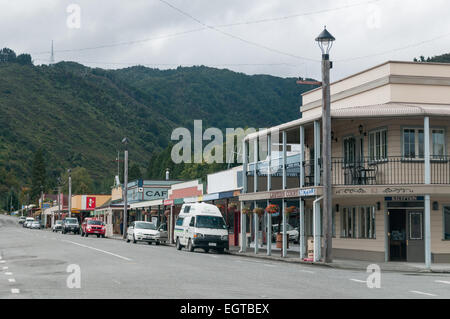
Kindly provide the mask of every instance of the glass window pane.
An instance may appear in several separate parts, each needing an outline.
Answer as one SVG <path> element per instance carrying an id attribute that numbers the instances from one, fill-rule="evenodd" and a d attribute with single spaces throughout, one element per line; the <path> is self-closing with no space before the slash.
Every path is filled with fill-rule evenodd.
<path id="1" fill-rule="evenodd" d="M 421 240 L 422 238 L 422 213 L 410 213 L 410 224 L 409 222 L 410 230 L 410 239 L 415 240 Z"/>
<path id="2" fill-rule="evenodd" d="M 419 142 L 418 148 L 419 154 L 419 158 L 424 158 L 424 132 L 423 130 L 419 130 L 418 133 L 418 144 Z"/>
<path id="3" fill-rule="evenodd" d="M 444 226 L 444 239 L 446 240 L 450 240 L 450 206 L 446 206 L 448 207 L 444 207 L 444 218 L 443 222 Z"/>

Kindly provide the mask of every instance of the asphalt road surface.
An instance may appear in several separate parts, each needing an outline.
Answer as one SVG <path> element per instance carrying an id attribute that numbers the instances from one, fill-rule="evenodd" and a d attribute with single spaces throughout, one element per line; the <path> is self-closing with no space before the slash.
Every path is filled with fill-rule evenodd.
<path id="1" fill-rule="evenodd" d="M 133 244 L 118 240 L 57 233 L 46 230 L 34 230 L 23 228 L 14 217 L 0 215 L 0 298 L 185 298 L 218 298 L 233 299 L 252 298 L 259 299 L 270 298 L 424 298 L 450 298 L 450 274 L 417 274 L 393 272 L 381 272 L 380 288 L 369 288 L 366 281 L 369 274 L 363 271 L 330 269 L 326 267 L 295 264 L 213 253 L 178 251 L 174 247 L 149 245 L 144 243 Z M 80 285 L 77 289 L 78 277 Z"/>

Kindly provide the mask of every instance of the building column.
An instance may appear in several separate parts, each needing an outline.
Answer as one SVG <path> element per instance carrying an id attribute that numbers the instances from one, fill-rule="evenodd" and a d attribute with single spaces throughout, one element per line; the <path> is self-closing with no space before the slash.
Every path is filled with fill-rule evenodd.
<path id="1" fill-rule="evenodd" d="M 300 257 L 302 260 L 305 256 L 305 211 L 304 202 L 301 197 L 299 200 L 299 237 L 300 253 Z M 305 131 L 304 126 L 300 126 L 300 132 L 299 137 L 300 135 L 300 177 L 299 184 L 300 188 L 305 187 L 304 165 L 305 157 Z"/>
<path id="2" fill-rule="evenodd" d="M 240 252 L 246 252 L 246 222 L 245 218 L 246 218 L 245 214 L 243 214 L 244 202 L 240 200 Z M 243 168 L 243 172 L 242 176 L 243 180 L 242 186 L 243 185 L 242 193 L 247 193 L 247 174 L 248 156 L 247 143 L 244 138 L 242 144 Z"/>
<path id="3" fill-rule="evenodd" d="M 323 198 L 324 197 L 319 197 L 314 201 L 313 206 L 313 227 L 314 249 L 314 262 L 316 262 L 320 261 L 321 255 L 321 237 L 320 230 L 321 232 L 320 221 L 320 202 Z"/>
<path id="4" fill-rule="evenodd" d="M 302 260 L 305 256 L 305 209 L 304 202 L 300 197 L 299 204 L 299 215 L 300 220 L 299 229 L 299 237 L 300 253 L 300 257 Z"/>
<path id="5" fill-rule="evenodd" d="M 424 229 L 425 251 L 425 265 L 429 270 L 431 267 L 431 235 L 430 214 L 431 210 L 430 203 L 430 194 L 425 194 L 424 225 Z M 431 185 L 431 174 L 430 151 L 430 131 L 429 118 L 427 115 L 424 119 L 424 147 L 425 173 L 424 180 L 426 185 Z"/>
<path id="6" fill-rule="evenodd" d="M 259 219 L 257 214 L 255 213 L 253 213 L 254 225 L 254 242 L 255 246 L 254 249 L 254 253 L 257 254 L 259 250 L 259 244 L 258 246 L 259 236 L 259 224 L 258 226 Z M 254 208 L 256 208 L 256 200 L 254 203 Z"/>
<path id="7" fill-rule="evenodd" d="M 281 213 L 283 214 L 282 217 L 282 257 L 287 257 L 287 237 L 286 239 L 287 232 L 286 209 L 286 202 L 284 198 L 282 200 L 282 204 Z"/>
<path id="8" fill-rule="evenodd" d="M 254 178 L 254 186 L 253 184 L 254 189 L 254 193 L 256 193 L 258 190 L 258 153 L 259 151 L 258 138 L 255 138 L 253 143 L 254 147 L 254 151 L 253 158 L 254 166 L 253 170 Z"/>
<path id="9" fill-rule="evenodd" d="M 286 149 L 287 139 L 287 135 L 286 131 L 283 131 L 282 134 L 282 189 L 285 190 L 287 186 L 286 179 L 286 156 L 287 158 Z"/>
<path id="10" fill-rule="evenodd" d="M 266 222 L 267 228 L 267 233 L 266 237 L 267 243 L 267 256 L 271 256 L 272 246 L 272 216 L 270 213 L 266 212 L 265 213 L 267 220 L 267 224 Z M 268 199 L 267 201 L 267 205 L 268 207 L 270 203 Z"/>
<path id="11" fill-rule="evenodd" d="M 268 161 L 267 166 L 268 164 L 267 177 L 267 191 L 270 191 L 271 189 L 271 167 L 272 163 L 271 158 L 271 143 L 272 141 L 271 136 L 269 133 L 267 136 L 267 145 Z"/>
<path id="12" fill-rule="evenodd" d="M 319 186 L 320 184 L 320 168 L 319 164 L 320 152 L 320 123 L 319 121 L 314 121 L 314 186 Z"/>

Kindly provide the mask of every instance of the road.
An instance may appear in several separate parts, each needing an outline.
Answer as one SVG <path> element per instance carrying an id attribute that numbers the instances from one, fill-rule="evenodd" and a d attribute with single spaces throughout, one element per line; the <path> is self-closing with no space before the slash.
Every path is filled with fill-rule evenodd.
<path id="1" fill-rule="evenodd" d="M 369 274 L 362 271 L 335 269 L 319 266 L 303 265 L 221 254 L 198 252 L 177 251 L 174 247 L 149 245 L 144 243 L 133 244 L 118 240 L 90 237 L 86 238 L 78 235 L 54 233 L 47 230 L 36 230 L 26 229 L 17 223 L 17 218 L 0 215 L 0 298 L 141 298 L 218 298 L 233 299 L 252 298 L 256 299 L 273 298 L 424 298 L 450 298 L 450 274 L 411 274 L 395 272 L 385 272 L 381 274 L 380 288 L 368 288 L 366 281 Z M 67 282 L 72 273 L 67 272 L 69 265 L 78 265 L 80 272 L 80 288 L 69 288 Z"/>

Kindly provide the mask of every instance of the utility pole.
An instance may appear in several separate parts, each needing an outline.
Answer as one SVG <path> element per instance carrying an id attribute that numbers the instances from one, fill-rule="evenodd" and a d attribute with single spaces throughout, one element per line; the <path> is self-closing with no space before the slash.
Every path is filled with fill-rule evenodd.
<path id="1" fill-rule="evenodd" d="M 72 189 L 71 176 L 71 169 L 68 169 L 68 188 L 69 186 L 68 195 L 68 202 L 69 218 L 71 217 L 71 213 L 72 205 L 71 200 L 72 192 L 71 187 Z"/>
<path id="2" fill-rule="evenodd" d="M 331 168 L 331 137 L 330 88 L 330 71 L 332 64 L 329 59 L 329 52 L 335 39 L 326 29 L 326 27 L 316 39 L 322 52 L 322 136 L 323 190 L 323 225 L 324 235 L 324 260 L 327 264 L 332 262 L 332 191 Z"/>
<path id="3" fill-rule="evenodd" d="M 122 141 L 122 142 L 125 146 L 124 157 L 124 187 L 123 191 L 124 205 L 123 227 L 123 239 L 126 239 L 127 229 L 127 210 L 128 206 L 127 201 L 127 197 L 128 185 L 127 187 L 128 181 L 128 139 L 125 137 Z"/>

